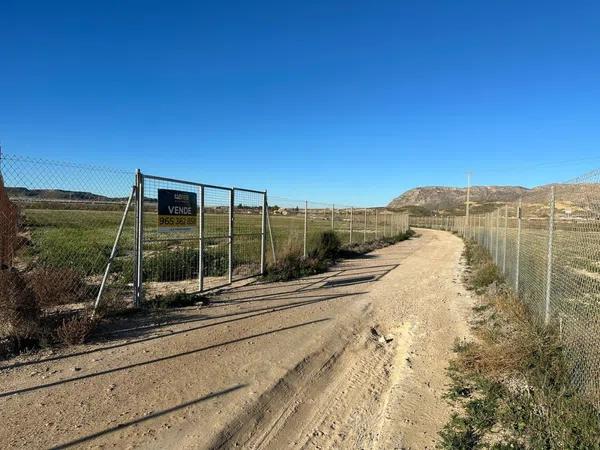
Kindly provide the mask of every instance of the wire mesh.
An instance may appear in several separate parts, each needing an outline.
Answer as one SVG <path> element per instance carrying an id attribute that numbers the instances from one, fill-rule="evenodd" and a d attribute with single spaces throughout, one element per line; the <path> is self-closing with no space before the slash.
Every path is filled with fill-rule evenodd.
<path id="1" fill-rule="evenodd" d="M 45 312 L 51 313 L 69 305 L 70 310 L 87 307 L 96 298 L 134 180 L 134 173 L 101 167 L 73 164 L 2 154 L 0 158 L 0 173 L 5 188 L 0 187 L 4 201 L 0 208 L 0 233 L 5 237 L 1 245 L 4 256 L 1 265 L 12 267 L 25 277 Z M 105 286 L 104 298 L 108 300 L 130 300 L 132 295 L 131 283 L 133 271 L 131 256 L 133 252 L 133 212 L 127 215 L 123 232 L 109 278 Z M 11 235 L 8 242 L 8 229 Z"/>
<path id="2" fill-rule="evenodd" d="M 263 229 L 263 214 L 264 194 L 240 189 L 234 189 L 234 212 L 233 270 L 233 279 L 237 280 L 257 275 L 261 273 L 261 260 Z"/>
<path id="3" fill-rule="evenodd" d="M 465 227 L 465 217 L 448 217 L 452 231 L 474 239 L 487 250 L 506 279 L 508 284 L 513 287 L 539 323 L 556 327 L 559 331 L 566 356 L 571 363 L 573 383 L 600 409 L 600 348 L 597 343 L 600 329 L 600 172 L 596 171 L 565 183 L 533 189 L 517 202 L 509 203 L 486 214 L 471 215 Z M 439 228 L 439 218 L 427 217 L 410 217 L 410 225 L 428 228 Z"/>
<path id="4" fill-rule="evenodd" d="M 406 214 L 381 208 L 362 208 L 318 202 L 292 200 L 272 197 L 266 206 L 266 193 L 238 188 L 230 188 L 105 168 L 2 155 L 0 162 L 0 263 L 3 268 L 14 267 L 44 286 L 44 302 L 50 302 L 50 290 L 61 281 L 62 291 L 53 302 L 89 304 L 96 299 L 129 196 L 136 189 L 131 209 L 125 217 L 123 230 L 106 284 L 105 296 L 137 304 L 142 300 L 183 292 L 192 293 L 226 285 L 234 281 L 260 274 L 266 265 L 291 253 L 310 255 L 324 231 L 334 231 L 344 247 L 393 236 L 408 230 L 409 222 Z M 185 206 L 170 205 L 186 214 L 165 212 L 163 198 L 184 202 Z"/>

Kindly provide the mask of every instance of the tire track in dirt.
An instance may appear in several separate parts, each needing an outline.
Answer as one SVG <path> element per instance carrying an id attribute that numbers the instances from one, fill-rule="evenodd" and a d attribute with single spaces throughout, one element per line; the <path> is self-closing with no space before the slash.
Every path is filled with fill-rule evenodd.
<path id="1" fill-rule="evenodd" d="M 462 242 L 450 234 L 424 231 L 427 241 L 422 249 L 407 258 L 402 267 L 388 274 L 368 293 L 369 304 L 350 332 L 339 334 L 323 344 L 320 352 L 305 359 L 302 366 L 285 375 L 286 390 L 272 390 L 240 419 L 235 432 L 222 435 L 217 447 L 259 449 L 299 448 L 305 449 L 370 448 L 433 448 L 439 431 L 449 414 L 448 406 L 442 397 L 447 380 L 445 370 L 452 351 L 454 340 L 468 335 L 467 319 L 470 312 L 470 298 L 458 281 L 462 270 L 460 263 Z M 373 335 L 373 326 L 380 332 Z"/>
<path id="2" fill-rule="evenodd" d="M 441 396 L 446 380 L 444 371 L 454 340 L 467 326 L 462 310 L 469 304 L 456 279 L 462 242 L 448 233 L 426 230 L 422 236 L 375 252 L 363 258 L 344 261 L 325 274 L 291 282 L 237 286 L 214 297 L 212 305 L 167 311 L 162 316 L 123 320 L 116 337 L 87 346 L 20 357 L 0 364 L 0 422 L 0 441 L 12 448 L 46 448 L 76 442 L 79 448 L 119 447 L 138 448 L 269 448 L 426 448 L 449 413 Z M 393 334 L 395 339 L 384 344 L 370 330 L 376 326 L 383 335 Z"/>

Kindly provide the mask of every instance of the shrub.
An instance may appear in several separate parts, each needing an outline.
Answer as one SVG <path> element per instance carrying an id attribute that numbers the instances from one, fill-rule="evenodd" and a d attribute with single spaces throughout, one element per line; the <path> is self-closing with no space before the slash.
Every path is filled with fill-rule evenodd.
<path id="1" fill-rule="evenodd" d="M 501 281 L 502 277 L 496 265 L 491 262 L 487 262 L 476 268 L 472 276 L 471 284 L 476 290 L 480 290 L 487 287 L 493 283 Z"/>
<path id="2" fill-rule="evenodd" d="M 316 274 L 325 271 L 328 265 L 326 260 L 322 260 L 312 257 L 304 258 L 299 254 L 288 254 L 281 258 L 276 264 L 269 267 L 265 276 L 265 279 L 269 281 L 286 281 Z"/>
<path id="3" fill-rule="evenodd" d="M 194 294 L 188 294 L 184 291 L 180 292 L 176 292 L 171 294 L 157 295 L 154 299 L 147 301 L 147 306 L 151 308 L 158 309 L 177 308 L 191 306 L 201 303 L 206 306 L 210 303 L 209 298 L 201 294 L 196 293 Z"/>
<path id="4" fill-rule="evenodd" d="M 0 336 L 17 342 L 19 348 L 21 347 L 20 342 L 37 339 L 39 331 L 39 324 L 40 310 L 34 294 L 27 284 L 25 278 L 18 272 L 14 270 L 0 270 Z"/>
<path id="5" fill-rule="evenodd" d="M 338 236 L 333 230 L 322 232 L 315 237 L 310 244 L 310 256 L 319 260 L 334 260 L 337 256 L 341 247 L 341 243 Z"/>
<path id="6" fill-rule="evenodd" d="M 72 269 L 68 268 L 59 269 L 55 268 L 40 268 L 35 270 L 28 275 L 28 279 L 29 285 L 35 295 L 38 305 L 45 307 L 61 305 L 80 302 L 84 299 L 85 293 L 85 284 L 80 273 Z"/>
<path id="7" fill-rule="evenodd" d="M 415 235 L 414 230 L 410 229 L 405 232 L 391 237 L 384 237 L 376 240 L 365 242 L 360 242 L 344 245 L 338 253 L 338 256 L 345 258 L 351 258 L 360 256 L 375 250 L 383 248 L 408 239 Z"/>
<path id="8" fill-rule="evenodd" d="M 56 327 L 54 334 L 55 338 L 61 343 L 68 345 L 72 345 L 83 344 L 91 334 L 95 328 L 96 322 L 87 315 L 83 315 L 81 316 L 75 316 L 63 319 L 62 323 Z"/>
<path id="9" fill-rule="evenodd" d="M 347 245 L 342 247 L 339 239 L 336 233 L 332 231 L 326 231 L 313 236 L 309 244 L 309 256 L 304 258 L 300 247 L 297 242 L 289 241 L 280 259 L 275 264 L 268 267 L 265 279 L 269 281 L 286 281 L 320 273 L 326 271 L 329 264 L 339 257 L 348 258 L 354 257 L 407 239 L 415 234 L 411 229 L 406 232 L 393 237 L 382 238 L 376 241 Z"/>

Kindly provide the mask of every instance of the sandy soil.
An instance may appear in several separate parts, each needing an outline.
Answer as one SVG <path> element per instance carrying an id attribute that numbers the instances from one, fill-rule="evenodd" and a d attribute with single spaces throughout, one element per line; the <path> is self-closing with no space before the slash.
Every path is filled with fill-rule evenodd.
<path id="1" fill-rule="evenodd" d="M 471 299 L 460 283 L 462 241 L 447 232 L 420 229 L 422 236 L 375 252 L 363 258 L 343 262 L 325 274 L 287 283 L 246 285 L 232 288 L 216 296 L 210 306 L 185 308 L 143 318 L 123 320 L 116 330 L 106 330 L 103 341 L 58 352 L 45 352 L 0 363 L 0 441 L 5 447 L 28 448 L 77 447 L 88 448 L 415 448 L 433 448 L 438 430 L 448 418 L 449 409 L 442 397 L 447 381 L 445 371 L 455 339 L 466 337 Z"/>

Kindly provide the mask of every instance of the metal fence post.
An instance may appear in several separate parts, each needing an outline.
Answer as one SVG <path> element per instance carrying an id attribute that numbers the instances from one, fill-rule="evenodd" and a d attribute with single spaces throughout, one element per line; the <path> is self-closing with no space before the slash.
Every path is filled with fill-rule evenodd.
<path id="1" fill-rule="evenodd" d="M 304 223 L 303 244 L 303 254 L 306 259 L 307 256 L 307 239 L 308 219 L 308 201 L 305 201 L 304 216 Z"/>
<path id="2" fill-rule="evenodd" d="M 233 279 L 233 260 L 234 256 L 233 247 L 234 235 L 233 237 L 234 229 L 234 193 L 234 189 L 232 188 L 230 189 L 229 222 L 229 251 L 228 280 L 230 284 Z"/>
<path id="3" fill-rule="evenodd" d="M 505 205 L 504 232 L 503 251 L 503 258 L 502 271 L 505 276 L 506 274 L 506 259 L 507 243 L 507 239 L 508 217 L 508 205 Z"/>
<path id="4" fill-rule="evenodd" d="M 364 215 L 364 223 L 363 238 L 363 242 L 366 242 L 367 228 L 367 208 L 365 208 Z"/>
<path id="5" fill-rule="evenodd" d="M 332 204 L 331 215 L 331 227 L 332 231 L 335 231 L 334 224 L 334 217 L 335 205 Z"/>
<path id="6" fill-rule="evenodd" d="M 544 320 L 546 325 L 550 322 L 550 308 L 551 288 L 552 272 L 553 244 L 554 226 L 555 204 L 555 189 L 553 185 L 551 188 L 550 209 L 548 232 L 547 266 L 546 292 L 545 299 L 545 318 Z"/>
<path id="7" fill-rule="evenodd" d="M 377 240 L 378 236 L 378 211 L 379 210 L 375 209 L 375 237 Z"/>
<path id="8" fill-rule="evenodd" d="M 205 232 L 204 234 L 205 227 L 204 202 L 205 204 L 204 191 L 204 186 L 200 186 L 199 191 L 200 200 L 199 221 L 199 267 L 198 265 L 199 273 L 199 289 L 201 293 L 204 289 L 204 262 L 205 240 Z M 263 272 L 263 253 L 261 247 L 261 275 Z"/>
<path id="9" fill-rule="evenodd" d="M 522 215 L 522 199 L 519 199 L 517 210 L 517 235 L 516 256 L 515 279 L 515 292 L 518 296 L 519 292 L 519 287 L 520 265 L 520 257 L 521 237 Z"/>
<path id="10" fill-rule="evenodd" d="M 489 214 L 488 212 L 488 225 L 487 223 L 488 229 L 488 251 L 491 257 L 492 255 L 493 257 L 493 230 L 492 226 L 493 214 L 491 211 Z"/>
<path id="11" fill-rule="evenodd" d="M 267 190 L 263 194 L 263 203 L 262 208 L 261 227 L 261 275 L 265 275 L 266 265 L 266 243 L 267 221 L 267 212 L 268 214 L 267 207 L 268 209 L 267 200 Z"/>
<path id="12" fill-rule="evenodd" d="M 351 207 L 350 212 L 350 232 L 349 243 L 352 244 L 353 223 L 353 207 Z"/>
<path id="13" fill-rule="evenodd" d="M 495 242 L 495 260 L 496 266 L 499 266 L 499 223 L 500 211 L 498 208 L 496 211 L 496 221 Z"/>
<path id="14" fill-rule="evenodd" d="M 140 307 L 143 299 L 143 249 L 144 205 L 144 182 L 143 175 L 139 169 L 136 172 L 136 236 L 136 252 L 134 286 L 134 307 Z"/>

